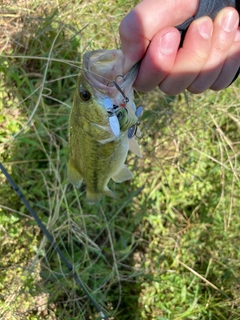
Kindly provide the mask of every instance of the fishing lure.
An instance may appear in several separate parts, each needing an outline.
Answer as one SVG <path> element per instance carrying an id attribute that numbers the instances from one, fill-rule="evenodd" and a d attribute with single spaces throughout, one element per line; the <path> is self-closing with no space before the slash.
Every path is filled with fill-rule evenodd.
<path id="1" fill-rule="evenodd" d="M 139 124 L 140 126 L 140 121 L 138 120 L 136 124 L 132 126 L 128 129 L 128 138 L 130 139 L 134 137 L 135 136 L 140 137 L 137 134 Z M 135 113 L 138 119 L 142 114 L 143 110 L 143 107 L 141 106 L 139 106 Z"/>
<path id="2" fill-rule="evenodd" d="M 116 111 L 121 108 L 113 104 L 112 100 L 108 97 L 105 97 L 104 102 L 103 100 L 104 106 L 107 110 L 109 117 L 109 124 L 112 130 L 112 131 L 116 137 L 119 137 L 120 133 L 120 126 L 116 112 Z"/>

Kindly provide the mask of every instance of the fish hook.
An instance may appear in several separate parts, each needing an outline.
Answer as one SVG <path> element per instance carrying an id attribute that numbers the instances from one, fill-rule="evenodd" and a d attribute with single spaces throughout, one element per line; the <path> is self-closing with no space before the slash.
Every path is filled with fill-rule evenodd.
<path id="1" fill-rule="evenodd" d="M 124 99 L 121 101 L 125 104 L 129 102 L 129 99 L 124 93 L 120 87 L 117 83 L 117 81 L 116 81 L 118 77 L 120 77 L 124 79 L 125 80 L 124 76 L 122 75 L 118 75 L 114 78 L 116 79 L 112 81 L 107 84 L 108 87 L 109 84 L 113 84 L 122 95 Z"/>

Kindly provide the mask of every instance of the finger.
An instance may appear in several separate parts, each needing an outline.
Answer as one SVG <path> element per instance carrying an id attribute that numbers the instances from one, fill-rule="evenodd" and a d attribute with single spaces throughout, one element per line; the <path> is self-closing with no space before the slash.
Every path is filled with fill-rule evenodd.
<path id="1" fill-rule="evenodd" d="M 211 40 L 213 23 L 210 17 L 203 17 L 192 22 L 187 32 L 182 48 L 180 48 L 176 58 L 174 66 L 171 71 L 171 74 L 165 78 L 163 82 L 159 84 L 159 88 L 164 92 L 171 95 L 177 94 L 181 92 L 189 86 L 197 76 L 202 69 L 208 57 L 211 47 Z"/>
<path id="2" fill-rule="evenodd" d="M 222 90 L 222 89 L 227 87 L 232 81 L 236 73 L 240 66 L 240 30 L 237 30 L 234 41 L 228 53 L 228 55 L 217 79 L 211 87 L 212 90 Z"/>
<path id="3" fill-rule="evenodd" d="M 218 15 L 216 16 L 213 27 L 212 44 L 210 53 L 208 58 L 203 68 L 197 77 L 189 87 L 188 90 L 194 93 L 200 93 L 211 87 L 216 80 L 220 74 L 229 51 L 233 43 L 239 21 L 238 12 L 234 9 L 229 7 L 220 11 Z"/>
<path id="4" fill-rule="evenodd" d="M 142 59 L 150 42 L 156 33 L 163 28 L 168 27 L 173 27 L 180 24 L 196 14 L 198 6 L 199 0 L 190 0 L 186 6 L 186 1 L 178 0 L 173 1 L 159 0 L 143 0 L 128 14 L 124 18 L 121 23 L 119 29 L 123 53 L 125 57 L 124 69 L 124 73 L 128 71 L 135 63 Z"/>
<path id="5" fill-rule="evenodd" d="M 165 28 L 158 32 L 153 38 L 141 63 L 140 69 L 136 80 L 134 86 L 138 90 L 144 92 L 150 91 L 156 87 L 168 74 L 171 70 L 174 64 L 175 59 L 178 49 L 180 41 L 180 35 L 179 31 L 175 28 Z"/>

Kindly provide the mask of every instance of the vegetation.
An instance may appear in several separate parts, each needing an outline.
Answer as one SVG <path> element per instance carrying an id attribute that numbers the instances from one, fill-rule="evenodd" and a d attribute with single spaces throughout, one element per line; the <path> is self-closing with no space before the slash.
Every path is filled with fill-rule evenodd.
<path id="1" fill-rule="evenodd" d="M 136 93 L 136 103 L 145 106 L 141 122 L 143 136 L 139 142 L 143 152 L 143 159 L 138 159 L 129 152 L 128 162 L 136 176 L 133 181 L 120 184 L 111 183 L 111 188 L 119 195 L 120 201 L 104 198 L 99 206 L 89 206 L 85 200 L 85 187 L 77 190 L 67 183 L 66 175 L 68 124 L 68 118 L 77 75 L 81 68 L 81 58 L 84 52 L 91 50 L 119 48 L 118 26 L 123 16 L 135 5 L 131 0 L 93 0 L 9 1 L 1 2 L 0 47 L 0 159 L 27 199 L 93 296 L 108 313 L 110 319 L 143 319 L 166 320 L 188 319 L 235 320 L 240 319 L 240 241 L 239 234 L 240 222 L 239 209 L 240 205 L 239 160 L 240 146 L 239 126 L 240 120 L 240 80 L 222 92 L 210 92 L 196 96 L 185 93 L 178 96 L 166 96 L 157 90 L 147 94 Z M 2 173 L 0 173 L 0 319 L 55 320 L 97 319 L 101 318 L 62 262 Z"/>

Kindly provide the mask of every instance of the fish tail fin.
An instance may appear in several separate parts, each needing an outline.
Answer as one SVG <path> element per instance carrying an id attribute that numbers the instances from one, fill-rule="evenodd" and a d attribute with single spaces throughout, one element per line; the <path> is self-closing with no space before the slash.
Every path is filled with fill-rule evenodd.
<path id="1" fill-rule="evenodd" d="M 81 186 L 83 179 L 82 175 L 81 174 L 76 168 L 72 160 L 70 158 L 67 165 L 67 171 L 68 181 L 73 184 L 76 188 L 79 188 Z"/>
<path id="2" fill-rule="evenodd" d="M 117 200 L 118 198 L 115 194 L 115 193 L 110 190 L 110 189 L 106 187 L 103 192 L 104 193 L 95 193 L 88 190 L 87 191 L 86 198 L 88 203 L 91 204 L 96 204 L 102 199 L 103 195 L 105 195 L 113 198 Z"/>
<path id="3" fill-rule="evenodd" d="M 100 193 L 95 193 L 88 190 L 87 189 L 86 197 L 86 201 L 90 204 L 96 204 L 101 200 L 102 196 L 102 194 Z"/>

